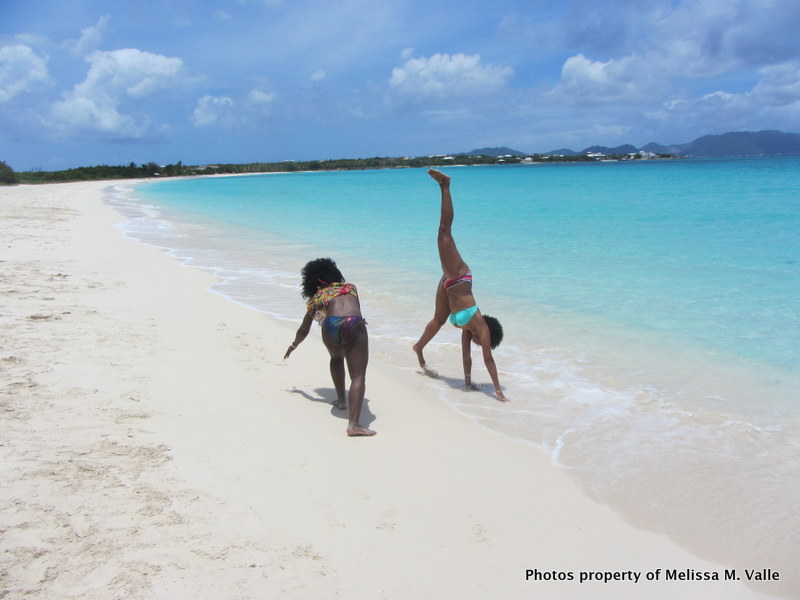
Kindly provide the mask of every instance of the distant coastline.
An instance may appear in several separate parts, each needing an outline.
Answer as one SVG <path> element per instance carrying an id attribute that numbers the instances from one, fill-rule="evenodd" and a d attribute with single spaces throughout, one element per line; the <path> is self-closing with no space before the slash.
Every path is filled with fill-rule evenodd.
<path id="1" fill-rule="evenodd" d="M 170 177 L 183 176 L 287 172 L 408 168 L 479 165 L 570 163 L 691 158 L 706 158 L 800 155 L 800 134 L 767 130 L 756 132 L 731 132 L 718 135 L 706 135 L 684 144 L 662 145 L 653 141 L 639 148 L 629 144 L 614 147 L 591 146 L 579 151 L 564 148 L 540 153 L 529 153 L 506 147 L 486 147 L 458 153 L 415 157 L 375 157 L 371 158 L 241 163 L 243 164 L 219 163 L 200 165 L 185 165 L 181 162 L 165 165 L 150 163 L 140 165 L 112 166 L 103 165 L 56 171 L 39 171 L 15 172 L 4 162 L 0 161 L 0 185 L 22 183 L 27 184 L 81 181 Z"/>
<path id="2" fill-rule="evenodd" d="M 774 130 L 765 130 L 756 132 L 745 131 L 703 136 L 687 143 L 666 145 L 654 142 L 639 147 L 629 144 L 612 147 L 594 145 L 579 151 L 563 148 L 543 153 L 552 156 L 585 156 L 589 155 L 610 156 L 624 156 L 638 153 L 644 155 L 661 155 L 700 158 L 711 158 L 800 155 L 800 134 L 782 132 Z M 483 148 L 472 151 L 468 154 L 479 154 L 525 156 L 530 154 L 505 147 L 499 148 Z"/>
<path id="3" fill-rule="evenodd" d="M 360 159 L 345 159 L 228 164 L 222 163 L 202 165 L 185 165 L 181 163 L 165 165 L 150 163 L 143 165 L 78 167 L 61 171 L 34 171 L 15 173 L 4 163 L 0 163 L 0 171 L 6 166 L 6 176 L 0 176 L 0 184 L 31 184 L 81 181 L 175 177 L 265 173 L 387 169 L 458 166 L 549 163 L 566 162 L 575 163 L 605 161 L 668 159 L 679 158 L 674 155 L 657 155 L 653 153 L 636 153 L 615 155 L 595 153 L 584 155 L 503 155 L 499 156 L 466 154 L 442 155 L 414 157 L 379 157 Z"/>

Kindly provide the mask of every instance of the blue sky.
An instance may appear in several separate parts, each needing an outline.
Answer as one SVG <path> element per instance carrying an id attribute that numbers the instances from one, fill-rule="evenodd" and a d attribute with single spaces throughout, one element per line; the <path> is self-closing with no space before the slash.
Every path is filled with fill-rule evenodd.
<path id="1" fill-rule="evenodd" d="M 19 171 L 105 164 L 246 162 L 456 153 L 484 146 L 508 146 L 526 152 L 604 145 L 689 142 L 702 135 L 765 128 L 800 133 L 800 3 L 793 0 L 315 0 L 128 0 L 0 0 L 0 159 Z"/>

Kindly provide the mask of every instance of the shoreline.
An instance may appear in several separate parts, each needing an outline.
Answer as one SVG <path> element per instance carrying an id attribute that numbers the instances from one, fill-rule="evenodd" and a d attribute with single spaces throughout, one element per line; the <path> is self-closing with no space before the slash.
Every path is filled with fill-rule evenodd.
<path id="1" fill-rule="evenodd" d="M 36 598 L 176 597 L 192 594 L 200 598 L 327 597 L 520 597 L 547 592 L 565 598 L 761 598 L 781 592 L 780 582 L 763 584 L 757 592 L 744 585 L 745 569 L 761 571 L 771 565 L 719 565 L 697 557 L 662 536 L 634 529 L 609 509 L 591 501 L 538 450 L 489 432 L 446 407 L 429 381 L 374 357 L 368 370 L 365 423 L 379 433 L 372 439 L 347 439 L 344 414 L 328 406 L 332 392 L 324 346 L 312 335 L 286 363 L 281 357 L 296 328 L 210 292 L 212 274 L 183 266 L 161 250 L 124 237 L 115 225 L 125 219 L 102 201 L 105 188 L 121 182 L 93 182 L 0 188 L 4 248 L 2 369 L 3 453 L 1 591 Z M 660 581 L 526 581 L 526 573 L 634 572 L 653 573 L 662 569 Z M 723 573 L 735 568 L 743 580 L 696 583 L 693 573 Z M 664 569 L 692 572 L 685 580 L 665 581 Z"/>
<path id="2" fill-rule="evenodd" d="M 640 529 L 666 535 L 695 554 L 726 564 L 770 564 L 775 570 L 791 573 L 791 586 L 800 582 L 792 567 L 799 555 L 787 532 L 800 531 L 794 509 L 797 499 L 797 411 L 792 377 L 766 369 L 748 369 L 681 338 L 642 329 L 620 327 L 582 314 L 542 308 L 534 297 L 504 304 L 503 296 L 487 295 L 504 277 L 495 277 L 494 287 L 479 277 L 481 304 L 499 316 L 511 335 L 495 353 L 511 403 L 503 406 L 494 401 L 484 369 L 477 363 L 476 379 L 485 394 L 463 394 L 458 331 L 446 326 L 425 350 L 430 366 L 442 375 L 439 381 L 428 381 L 448 407 L 479 426 L 542 450 L 591 499 L 610 508 Z M 252 212 L 255 227 L 218 224 L 180 196 L 160 202 L 158 194 L 140 196 L 138 186 L 128 202 L 115 203 L 135 220 L 121 226 L 130 236 L 162 248 L 188 265 L 203 266 L 222 280 L 213 289 L 285 322 L 298 323 L 297 271 L 311 257 L 333 254 L 347 275 L 357 274 L 363 309 L 370 325 L 370 347 L 373 358 L 402 369 L 416 364 L 408 351 L 431 316 L 427 284 L 439 280 L 436 272 L 422 272 L 434 257 L 419 246 L 415 218 L 395 226 L 395 243 L 414 259 L 411 266 L 393 251 L 378 258 L 374 235 L 366 234 L 358 244 L 304 239 L 305 227 L 296 231 L 282 220 L 290 202 L 270 214 L 270 227 L 258 209 Z M 191 197 L 223 199 L 241 192 L 234 182 L 191 182 Z M 360 198 L 346 183 L 372 190 L 377 181 L 319 174 L 325 190 L 337 190 L 337 195 Z M 408 207 L 414 216 L 429 208 L 421 191 L 412 191 L 420 174 L 402 174 L 406 195 L 424 200 Z M 570 267 L 550 268 L 547 278 L 559 279 Z M 237 223 L 236 214 L 251 216 L 245 201 L 237 213 L 226 215 Z M 308 186 L 297 181 L 292 193 L 304 197 Z M 326 219 L 312 202 L 314 224 Z M 475 271 L 491 274 L 484 264 Z"/>

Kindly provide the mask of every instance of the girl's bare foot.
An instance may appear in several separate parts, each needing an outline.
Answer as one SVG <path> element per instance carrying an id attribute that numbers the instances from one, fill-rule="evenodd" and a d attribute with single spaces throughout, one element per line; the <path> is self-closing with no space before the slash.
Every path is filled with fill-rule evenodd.
<path id="1" fill-rule="evenodd" d="M 376 435 L 375 431 L 359 425 L 348 425 L 347 431 L 347 435 L 351 437 L 356 437 L 363 436 L 367 437 Z"/>
<path id="2" fill-rule="evenodd" d="M 333 403 L 333 405 L 336 409 L 340 410 L 344 410 L 346 407 L 346 400 L 344 399 L 339 399 Z"/>
<path id="3" fill-rule="evenodd" d="M 425 360 L 421 349 L 418 344 L 415 344 L 412 348 L 416 354 L 418 359 L 418 362 L 421 368 L 425 369 Z"/>
<path id="4" fill-rule="evenodd" d="M 434 370 L 431 369 L 426 366 L 426 363 L 421 349 L 419 349 L 416 343 L 412 348 L 417 355 L 418 361 L 424 375 L 433 378 L 438 378 L 438 373 Z"/>
<path id="5" fill-rule="evenodd" d="M 434 169 L 428 170 L 428 174 L 437 181 L 440 185 L 444 186 L 445 185 L 449 185 L 450 177 L 439 171 Z"/>

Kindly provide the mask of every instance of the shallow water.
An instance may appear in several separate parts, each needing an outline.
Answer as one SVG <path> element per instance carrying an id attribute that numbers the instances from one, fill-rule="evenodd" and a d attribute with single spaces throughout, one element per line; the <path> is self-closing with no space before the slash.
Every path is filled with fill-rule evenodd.
<path id="1" fill-rule="evenodd" d="M 742 568 L 783 567 L 785 584 L 800 589 L 794 567 L 800 556 L 795 540 L 800 532 L 800 347 L 800 158 L 751 159 L 451 168 L 456 215 L 454 237 L 475 275 L 474 293 L 483 311 L 501 319 L 507 336 L 495 355 L 510 404 L 494 402 L 489 379 L 476 353 L 473 373 L 486 393 L 463 393 L 458 331 L 446 325 L 425 353 L 442 376 L 435 384 L 450 407 L 486 427 L 543 449 L 593 497 L 615 508 L 637 525 L 659 531 L 725 565 Z M 108 200 L 131 219 L 121 226 L 129 236 L 167 249 L 188 264 L 214 271 L 221 280 L 214 291 L 272 316 L 298 322 L 304 310 L 299 291 L 299 270 L 309 258 L 333 256 L 347 278 L 359 284 L 375 355 L 410 372 L 417 367 L 410 348 L 430 316 L 439 270 L 435 241 L 439 204 L 438 186 L 420 169 L 383 171 L 278 174 L 166 181 L 113 191 Z"/>

